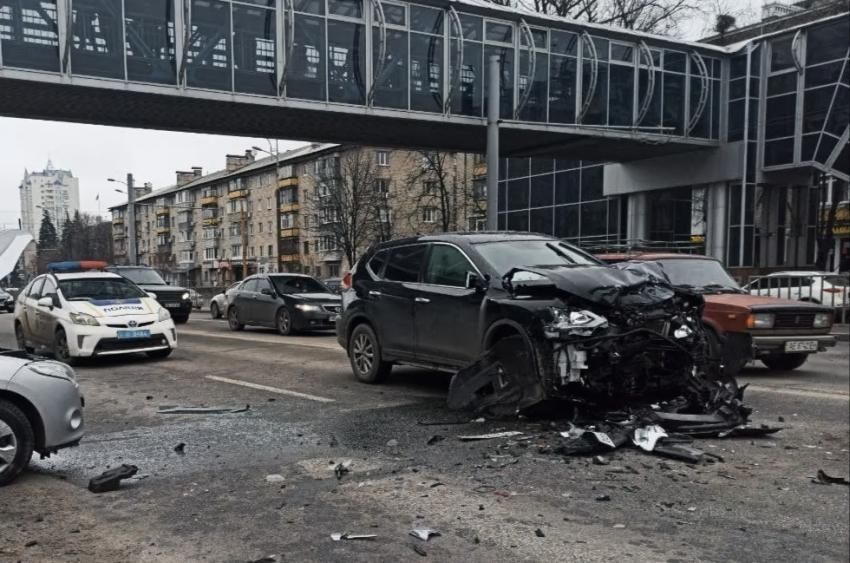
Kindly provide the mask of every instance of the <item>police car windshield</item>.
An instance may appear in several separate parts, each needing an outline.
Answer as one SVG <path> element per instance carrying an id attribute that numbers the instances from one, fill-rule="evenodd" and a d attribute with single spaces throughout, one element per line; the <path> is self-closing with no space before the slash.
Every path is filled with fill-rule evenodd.
<path id="1" fill-rule="evenodd" d="M 135 283 L 141 285 L 166 285 L 166 283 L 156 270 L 145 268 L 122 268 L 119 270 L 114 271 Z"/>
<path id="2" fill-rule="evenodd" d="M 78 300 L 105 300 L 138 298 L 145 297 L 146 293 L 141 290 L 134 284 L 122 278 L 91 278 L 87 279 L 59 280 L 59 288 L 67 301 Z"/>

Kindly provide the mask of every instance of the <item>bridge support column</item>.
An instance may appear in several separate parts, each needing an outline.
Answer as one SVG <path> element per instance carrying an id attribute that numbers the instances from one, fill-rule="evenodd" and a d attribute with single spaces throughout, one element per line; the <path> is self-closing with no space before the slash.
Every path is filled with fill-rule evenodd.
<path id="1" fill-rule="evenodd" d="M 499 127 L 500 105 L 500 58 L 496 55 L 489 57 L 488 66 L 488 114 L 486 156 L 487 170 L 487 228 L 494 231 L 498 229 L 498 192 L 499 170 Z"/>

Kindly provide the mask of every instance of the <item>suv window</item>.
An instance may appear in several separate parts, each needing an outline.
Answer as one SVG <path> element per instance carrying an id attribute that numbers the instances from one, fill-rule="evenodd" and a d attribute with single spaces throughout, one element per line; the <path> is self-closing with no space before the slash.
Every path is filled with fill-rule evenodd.
<path id="1" fill-rule="evenodd" d="M 392 281 L 407 282 L 417 282 L 419 278 L 419 274 L 425 255 L 426 245 L 422 244 L 396 248 L 392 250 L 389 262 L 386 266 L 385 279 Z"/>
<path id="2" fill-rule="evenodd" d="M 432 245 L 425 276 L 425 283 L 439 285 L 461 287 L 465 287 L 467 273 L 475 270 L 468 259 L 456 247 L 440 244 Z"/>
<path id="3" fill-rule="evenodd" d="M 390 254 L 388 250 L 382 250 L 375 254 L 372 259 L 368 263 L 368 267 L 374 275 L 379 277 L 383 277 L 383 271 L 384 267 L 388 261 L 389 255 Z"/>
<path id="4" fill-rule="evenodd" d="M 28 294 L 28 297 L 34 299 L 39 299 L 41 296 L 41 291 L 44 281 L 44 276 L 35 280 L 32 285 Z"/>

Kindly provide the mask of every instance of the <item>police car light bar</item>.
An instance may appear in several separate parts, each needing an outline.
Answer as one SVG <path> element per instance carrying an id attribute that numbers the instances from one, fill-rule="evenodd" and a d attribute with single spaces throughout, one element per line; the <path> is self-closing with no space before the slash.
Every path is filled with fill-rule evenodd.
<path id="1" fill-rule="evenodd" d="M 48 272 L 79 272 L 93 270 L 104 270 L 108 265 L 108 263 L 104 261 L 88 260 L 84 260 L 80 261 L 69 261 L 49 263 L 47 266 Z"/>

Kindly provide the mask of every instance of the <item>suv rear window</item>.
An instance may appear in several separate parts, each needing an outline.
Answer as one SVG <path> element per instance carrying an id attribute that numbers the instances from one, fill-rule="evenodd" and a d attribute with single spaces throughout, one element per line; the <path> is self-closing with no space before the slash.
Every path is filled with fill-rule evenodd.
<path id="1" fill-rule="evenodd" d="M 391 281 L 408 282 L 417 282 L 419 278 L 419 274 L 425 255 L 426 245 L 413 245 L 392 249 L 390 259 L 385 271 L 384 278 Z"/>

